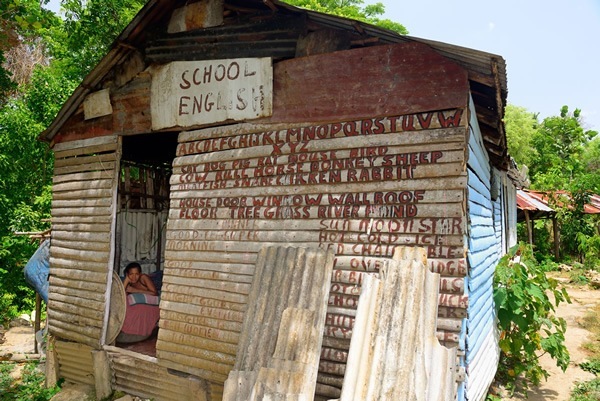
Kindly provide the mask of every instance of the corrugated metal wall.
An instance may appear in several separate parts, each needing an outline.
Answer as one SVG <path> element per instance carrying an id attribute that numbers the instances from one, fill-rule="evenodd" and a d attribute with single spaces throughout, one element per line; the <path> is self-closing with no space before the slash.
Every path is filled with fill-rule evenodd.
<path id="1" fill-rule="evenodd" d="M 114 199 L 116 194 L 115 188 L 119 157 L 119 141 L 115 135 L 91 139 L 55 144 L 55 168 L 53 184 L 52 219 L 52 233 L 50 253 L 50 282 L 48 312 L 50 333 L 60 338 L 79 342 L 98 349 L 101 344 L 105 319 L 105 303 L 110 270 Z"/>
<path id="2" fill-rule="evenodd" d="M 468 256 L 469 266 L 468 286 L 469 298 L 466 345 L 466 370 L 467 374 L 465 400 L 474 401 L 483 400 L 496 372 L 499 352 L 497 334 L 495 328 L 495 316 L 493 300 L 493 275 L 500 255 L 502 240 L 502 224 L 501 195 L 499 190 L 496 200 L 492 201 L 492 171 L 483 144 L 477 123 L 472 117 L 470 124 L 468 173 L 468 207 L 470 223 L 469 248 Z"/>
<path id="3" fill-rule="evenodd" d="M 93 348 L 79 343 L 62 341 L 53 341 L 55 347 L 59 365 L 59 376 L 70 382 L 92 385 L 95 385 L 92 358 L 92 352 Z"/>
<path id="4" fill-rule="evenodd" d="M 440 282 L 438 338 L 451 346 L 457 344 L 468 302 L 464 293 L 465 259 L 465 124 L 460 110 L 317 125 L 226 126 L 181 134 L 171 182 L 171 206 L 167 231 L 166 256 L 157 357 L 163 366 L 195 374 L 217 383 L 223 383 L 233 363 L 257 253 L 265 245 L 283 245 L 332 248 L 336 255 L 320 368 L 318 393 L 325 397 L 339 396 L 363 273 L 378 272 L 382 257 L 390 257 L 396 245 L 421 245 L 427 249 L 430 269 L 443 275 Z M 453 121 L 452 127 L 441 128 L 449 120 Z"/>

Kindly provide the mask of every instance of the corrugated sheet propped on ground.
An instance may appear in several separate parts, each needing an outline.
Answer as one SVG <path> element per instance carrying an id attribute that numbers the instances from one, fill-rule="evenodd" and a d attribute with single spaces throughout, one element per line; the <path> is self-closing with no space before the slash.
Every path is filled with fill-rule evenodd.
<path id="1" fill-rule="evenodd" d="M 357 312 L 357 318 L 351 343 L 340 401 L 389 401 L 406 400 L 451 401 L 456 399 L 457 349 L 443 347 L 435 337 L 437 300 L 435 296 L 440 276 L 427 270 L 424 248 L 398 247 L 393 259 L 387 260 L 378 277 L 370 276 L 364 281 Z"/>
<path id="2" fill-rule="evenodd" d="M 93 372 L 92 352 L 93 348 L 79 343 L 56 340 L 54 343 L 59 363 L 59 376 L 70 382 L 91 385 L 95 384 Z"/>
<path id="3" fill-rule="evenodd" d="M 50 333 L 60 338 L 79 342 L 96 348 L 100 347 L 105 315 L 106 288 L 108 283 L 111 247 L 111 236 L 113 220 L 113 204 L 119 160 L 119 141 L 115 135 L 55 144 L 55 167 L 53 185 L 52 216 L 52 236 L 50 254 L 50 284 L 48 310 Z"/>
<path id="4" fill-rule="evenodd" d="M 112 369 L 114 373 L 113 382 L 113 388 L 130 394 L 162 401 L 210 401 L 215 399 L 210 397 L 210 385 L 203 380 L 184 374 L 177 375 L 158 365 L 155 358 L 139 354 L 114 347 L 106 347 Z"/>
<path id="5" fill-rule="evenodd" d="M 315 389 L 325 321 L 333 261 L 333 252 L 317 248 L 276 247 L 272 246 L 261 249 L 259 253 L 238 349 L 235 365 L 225 384 L 224 400 L 231 401 L 257 400 L 279 394 L 312 400 Z"/>

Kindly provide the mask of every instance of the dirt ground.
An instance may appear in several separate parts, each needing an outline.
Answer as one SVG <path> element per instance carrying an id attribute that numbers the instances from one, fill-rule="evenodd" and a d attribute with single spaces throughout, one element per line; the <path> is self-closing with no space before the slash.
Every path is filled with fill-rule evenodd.
<path id="1" fill-rule="evenodd" d="M 600 291 L 591 289 L 587 287 L 575 287 L 567 285 L 567 291 L 571 299 L 571 304 L 561 303 L 557 309 L 557 315 L 564 318 L 567 323 L 567 330 L 565 335 L 566 345 L 570 354 L 570 365 L 564 373 L 548 355 L 541 358 L 541 365 L 551 374 L 547 381 L 543 381 L 539 387 L 530 389 L 528 397 L 518 396 L 511 398 L 504 398 L 504 400 L 518 400 L 539 401 L 546 400 L 565 401 L 569 399 L 571 391 L 576 381 L 585 381 L 593 379 L 594 375 L 579 368 L 579 364 L 587 360 L 587 356 L 580 346 L 589 340 L 590 333 L 579 324 L 588 311 L 600 302 Z"/>
<path id="2" fill-rule="evenodd" d="M 579 368 L 578 364 L 588 359 L 580 345 L 588 340 L 589 332 L 583 329 L 579 323 L 590 309 L 600 302 L 600 291 L 591 289 L 587 287 L 577 287 L 567 286 L 567 290 L 572 300 L 571 304 L 561 303 L 557 309 L 557 314 L 567 320 L 566 344 L 571 356 L 570 367 L 563 373 L 549 357 L 543 357 L 542 366 L 550 372 L 550 378 L 537 388 L 530 389 L 528 396 L 516 396 L 512 398 L 502 398 L 506 401 L 518 401 L 522 400 L 535 401 L 565 401 L 569 399 L 571 390 L 577 381 L 584 381 L 593 379 L 594 375 Z M 0 359 L 9 359 L 11 354 L 18 357 L 24 354 L 32 354 L 34 350 L 34 329 L 30 326 L 11 327 L 5 334 L 5 341 L 0 346 Z"/>

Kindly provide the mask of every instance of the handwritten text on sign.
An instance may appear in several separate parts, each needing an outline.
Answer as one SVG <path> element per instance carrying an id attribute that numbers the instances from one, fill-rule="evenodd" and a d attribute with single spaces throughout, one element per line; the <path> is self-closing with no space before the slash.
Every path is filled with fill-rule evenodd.
<path id="1" fill-rule="evenodd" d="M 174 126 L 187 127 L 229 120 L 243 120 L 272 115 L 272 66 L 269 58 L 220 60 L 173 62 L 157 68 L 153 74 L 151 94 L 152 126 L 155 130 Z"/>

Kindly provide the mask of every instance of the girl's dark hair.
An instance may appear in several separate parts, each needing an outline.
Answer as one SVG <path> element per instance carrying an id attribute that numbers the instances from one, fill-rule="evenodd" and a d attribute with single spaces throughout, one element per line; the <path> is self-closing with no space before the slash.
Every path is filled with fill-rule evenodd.
<path id="1" fill-rule="evenodd" d="M 127 275 L 131 269 L 136 268 L 138 269 L 141 274 L 142 270 L 141 265 L 137 262 L 131 262 L 126 266 L 124 270 L 124 274 Z"/>

